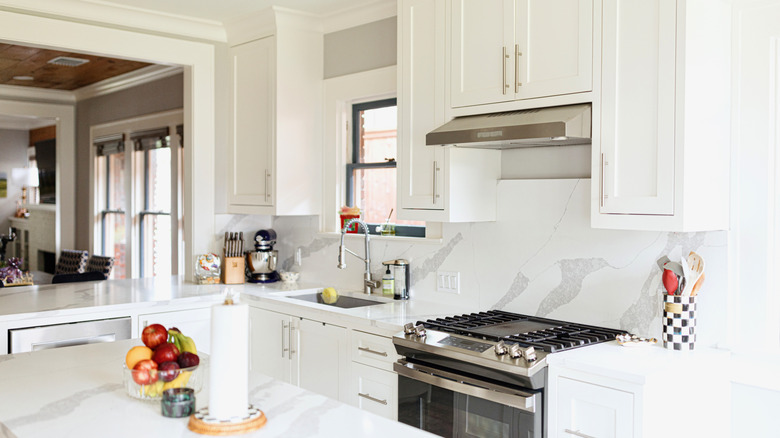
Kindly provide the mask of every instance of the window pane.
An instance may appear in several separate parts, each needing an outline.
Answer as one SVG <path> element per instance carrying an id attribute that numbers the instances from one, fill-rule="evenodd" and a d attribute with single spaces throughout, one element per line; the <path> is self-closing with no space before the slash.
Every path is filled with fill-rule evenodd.
<path id="1" fill-rule="evenodd" d="M 385 223 L 392 209 L 389 222 L 401 225 L 424 225 L 425 221 L 416 221 L 396 220 L 396 178 L 397 172 L 395 168 L 374 168 L 372 169 L 357 169 L 353 170 L 354 192 L 355 199 L 353 204 L 361 209 L 363 215 L 362 219 L 368 223 Z"/>
<path id="2" fill-rule="evenodd" d="M 142 257 L 143 277 L 158 276 L 166 276 L 171 275 L 171 217 L 168 215 L 144 215 L 142 227 L 143 233 L 141 237 L 143 250 Z"/>
<path id="3" fill-rule="evenodd" d="M 105 213 L 103 220 L 103 255 L 114 256 L 114 266 L 110 278 L 115 279 L 120 279 L 127 278 L 126 273 L 126 255 L 127 251 L 125 227 L 125 215 L 121 213 Z"/>
<path id="4" fill-rule="evenodd" d="M 397 110 L 396 106 L 387 107 L 361 111 L 360 116 L 362 121 L 359 142 L 359 158 L 358 162 L 362 163 L 381 162 L 387 161 L 391 159 L 395 160 L 397 155 L 396 140 Z"/>
<path id="5" fill-rule="evenodd" d="M 148 150 L 147 176 L 146 205 L 146 209 L 150 211 L 156 211 L 171 212 L 171 148 L 167 148 Z"/>
<path id="6" fill-rule="evenodd" d="M 125 160 L 125 153 L 108 154 L 108 173 L 107 178 L 108 186 L 107 203 L 106 210 L 124 210 L 125 200 L 124 172 Z"/>

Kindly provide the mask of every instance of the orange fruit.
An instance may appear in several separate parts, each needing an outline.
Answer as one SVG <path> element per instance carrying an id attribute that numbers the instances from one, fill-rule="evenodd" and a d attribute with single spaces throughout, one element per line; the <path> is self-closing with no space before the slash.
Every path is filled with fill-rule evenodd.
<path id="1" fill-rule="evenodd" d="M 126 365 L 128 369 L 132 369 L 140 361 L 146 359 L 151 359 L 153 354 L 153 350 L 145 346 L 136 346 L 131 348 L 128 352 L 126 356 Z"/>

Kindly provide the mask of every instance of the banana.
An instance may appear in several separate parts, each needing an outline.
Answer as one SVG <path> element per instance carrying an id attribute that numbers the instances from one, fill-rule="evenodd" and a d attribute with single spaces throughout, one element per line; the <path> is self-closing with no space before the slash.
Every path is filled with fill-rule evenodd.
<path id="1" fill-rule="evenodd" d="M 193 339 L 177 331 L 169 330 L 169 334 L 171 334 L 177 342 L 176 344 L 180 352 L 189 352 L 197 355 L 197 349 Z"/>
<path id="2" fill-rule="evenodd" d="M 181 334 L 177 329 L 169 329 L 168 332 L 168 343 L 172 343 L 176 346 L 179 351 L 182 351 L 180 341 L 178 335 L 182 335 Z"/>
<path id="3" fill-rule="evenodd" d="M 182 371 L 175 379 L 169 382 L 164 383 L 163 388 L 162 386 L 162 391 L 173 388 L 180 388 L 186 386 L 190 378 L 192 371 Z"/>

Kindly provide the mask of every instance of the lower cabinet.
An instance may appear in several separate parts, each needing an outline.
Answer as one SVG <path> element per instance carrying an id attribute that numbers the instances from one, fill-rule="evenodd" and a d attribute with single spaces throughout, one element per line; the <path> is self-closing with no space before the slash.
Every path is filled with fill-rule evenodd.
<path id="1" fill-rule="evenodd" d="M 343 399 L 342 383 L 346 377 L 343 372 L 348 369 L 346 328 L 281 313 L 250 307 L 250 369 L 269 376 L 335 399 Z"/>
<path id="2" fill-rule="evenodd" d="M 632 437 L 634 397 L 633 393 L 562 377 L 558 377 L 557 403 L 549 408 L 557 410 L 557 422 L 550 436 L 565 437 L 589 437 L 612 438 Z"/>
<path id="3" fill-rule="evenodd" d="M 365 410 L 393 420 L 397 420 L 397 396 L 398 390 L 397 375 L 392 368 L 394 362 L 398 359 L 391 338 L 352 329 L 351 336 L 351 358 L 348 395 L 343 401 Z"/>
<path id="4" fill-rule="evenodd" d="M 195 309 L 145 314 L 138 315 L 138 332 L 137 337 L 141 338 L 141 333 L 146 326 L 153 324 L 161 324 L 167 328 L 176 327 L 185 335 L 193 339 L 199 352 L 210 353 L 210 335 L 211 307 Z"/>

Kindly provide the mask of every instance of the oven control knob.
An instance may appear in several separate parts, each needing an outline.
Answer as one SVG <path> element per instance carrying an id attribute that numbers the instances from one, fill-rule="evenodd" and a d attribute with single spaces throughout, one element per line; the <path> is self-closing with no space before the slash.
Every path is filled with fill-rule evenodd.
<path id="1" fill-rule="evenodd" d="M 518 358 L 522 356 L 521 350 L 521 346 L 520 348 L 519 344 L 514 343 L 509 345 L 509 353 L 510 357 L 514 358 Z"/>
<path id="2" fill-rule="evenodd" d="M 410 335 L 415 333 L 415 328 L 414 324 L 410 322 L 405 324 L 404 327 L 403 331 L 405 335 Z"/>
<path id="3" fill-rule="evenodd" d="M 534 347 L 530 346 L 522 349 L 522 355 L 524 359 L 528 362 L 533 362 L 537 360 Z"/>
<path id="4" fill-rule="evenodd" d="M 420 324 L 414 327 L 414 333 L 417 338 L 424 337 L 426 336 L 426 331 L 423 325 L 421 324 Z"/>
<path id="5" fill-rule="evenodd" d="M 508 350 L 506 345 L 503 340 L 501 340 L 495 345 L 494 350 L 494 351 L 497 356 L 501 356 L 502 355 L 507 354 Z"/>

